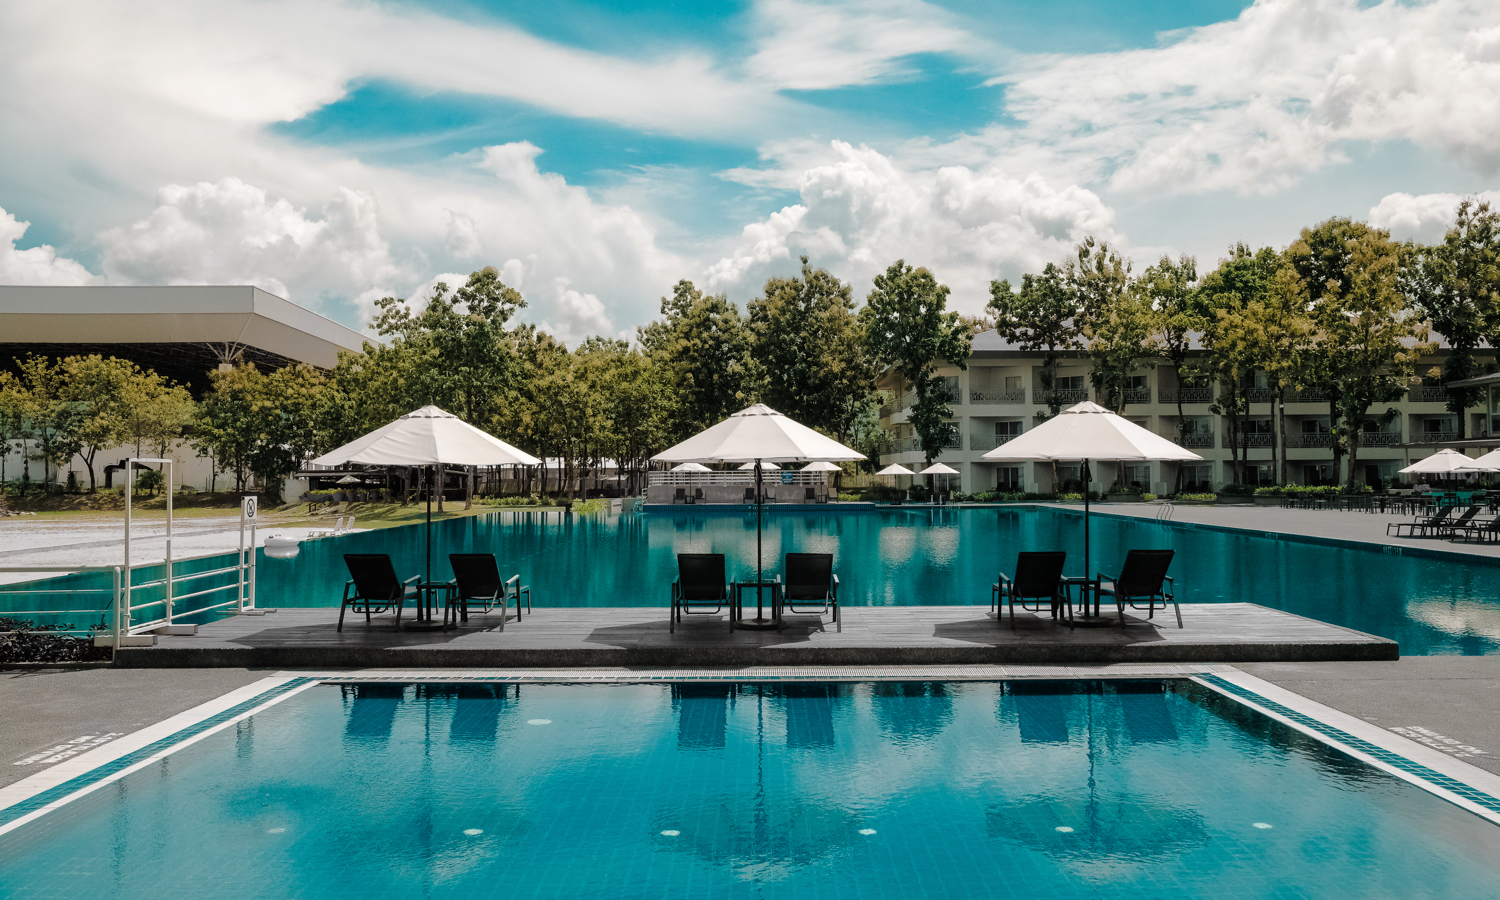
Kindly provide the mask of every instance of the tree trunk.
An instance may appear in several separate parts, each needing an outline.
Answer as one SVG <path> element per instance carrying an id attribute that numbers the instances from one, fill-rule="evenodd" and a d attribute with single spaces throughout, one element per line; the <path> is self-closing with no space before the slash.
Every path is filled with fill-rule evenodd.
<path id="1" fill-rule="evenodd" d="M 1287 474 L 1288 462 L 1287 458 L 1288 438 L 1286 427 L 1286 417 L 1284 403 L 1284 386 L 1278 386 L 1276 398 L 1281 444 L 1278 484 L 1284 486 L 1287 482 Z"/>
<path id="2" fill-rule="evenodd" d="M 1331 473 L 1335 484 L 1339 482 L 1340 468 L 1343 454 L 1340 443 L 1338 426 L 1341 419 L 1339 408 L 1339 397 L 1338 392 L 1330 389 L 1330 440 L 1332 455 L 1332 464 Z"/>

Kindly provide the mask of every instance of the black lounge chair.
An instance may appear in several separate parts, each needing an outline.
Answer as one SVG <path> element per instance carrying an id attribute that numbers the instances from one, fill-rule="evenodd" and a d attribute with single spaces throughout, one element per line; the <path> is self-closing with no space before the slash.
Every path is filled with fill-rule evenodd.
<path id="1" fill-rule="evenodd" d="M 1480 511 L 1478 506 L 1468 506 L 1458 518 L 1445 521 L 1429 528 L 1424 532 L 1423 536 L 1451 537 L 1457 529 L 1467 528 Z"/>
<path id="2" fill-rule="evenodd" d="M 388 554 L 344 554 L 351 577 L 345 586 L 337 630 L 341 632 L 345 614 L 349 610 L 365 614 L 368 625 L 372 613 L 382 613 L 394 608 L 396 615 L 396 630 L 400 629 L 401 612 L 406 600 L 419 598 L 416 583 L 421 576 L 414 576 L 403 581 L 396 574 Z"/>
<path id="3" fill-rule="evenodd" d="M 486 614 L 498 606 L 503 613 L 498 630 L 503 631 L 508 617 L 508 606 L 514 601 L 519 622 L 521 615 L 521 600 L 524 595 L 526 611 L 531 613 L 531 596 L 529 586 L 521 586 L 519 574 L 504 581 L 499 572 L 496 557 L 492 554 L 450 554 L 450 562 L 454 575 L 445 610 L 445 626 L 450 612 L 454 613 L 454 621 L 468 621 L 469 604 L 480 605 Z"/>
<path id="4" fill-rule="evenodd" d="M 1171 550 L 1130 550 L 1118 576 L 1114 577 L 1100 573 L 1096 575 L 1095 590 L 1100 598 L 1107 594 L 1115 598 L 1122 628 L 1126 624 L 1125 607 L 1144 608 L 1148 611 L 1148 619 L 1153 618 L 1158 602 L 1164 611 L 1169 601 L 1174 609 L 1179 629 L 1183 627 L 1172 578 L 1166 575 L 1175 551 Z"/>
<path id="5" fill-rule="evenodd" d="M 833 571 L 833 555 L 824 553 L 787 553 L 785 559 L 785 582 L 781 591 L 781 608 L 796 614 L 816 614 L 821 616 L 831 610 L 834 622 L 839 623 L 838 594 L 839 578 Z M 780 618 L 774 610 L 773 617 Z"/>
<path id="6" fill-rule="evenodd" d="M 1419 517 L 1411 522 L 1389 523 L 1387 527 L 1387 535 L 1391 536 L 1391 529 L 1396 528 L 1395 536 L 1402 536 L 1402 528 L 1408 529 L 1406 536 L 1414 537 L 1419 529 L 1425 533 L 1427 529 L 1438 526 L 1449 518 L 1455 507 L 1449 506 L 1440 509 L 1433 515 Z"/>
<path id="7" fill-rule="evenodd" d="M 1061 583 L 1066 551 L 1019 552 L 1013 579 L 999 572 L 997 583 L 992 584 L 992 607 L 998 620 L 1001 615 L 1000 603 L 1007 603 L 1011 630 L 1015 629 L 1014 606 L 1019 601 L 1025 611 L 1041 612 L 1044 600 L 1055 620 L 1060 606 L 1066 607 L 1070 626 L 1072 621 L 1072 608 L 1064 599 Z M 1035 608 L 1027 605 L 1028 601 L 1035 602 Z"/>
<path id="8" fill-rule="evenodd" d="M 675 489 L 672 501 L 673 505 L 680 503 L 686 504 L 692 501 L 687 497 L 685 488 L 680 487 Z"/>
<path id="9" fill-rule="evenodd" d="M 1473 522 L 1459 527 L 1456 523 L 1451 535 L 1451 539 L 1469 542 L 1500 541 L 1500 516 L 1480 522 Z"/>
<path id="10" fill-rule="evenodd" d="M 751 487 L 747 487 L 744 491 L 743 500 L 744 503 L 753 505 L 755 502 L 755 489 Z"/>
<path id="11" fill-rule="evenodd" d="M 669 632 L 675 632 L 675 626 L 684 614 L 717 614 L 730 604 L 729 589 L 725 574 L 725 558 L 723 554 L 707 554 L 679 553 L 678 557 L 679 577 L 672 586 Z"/>

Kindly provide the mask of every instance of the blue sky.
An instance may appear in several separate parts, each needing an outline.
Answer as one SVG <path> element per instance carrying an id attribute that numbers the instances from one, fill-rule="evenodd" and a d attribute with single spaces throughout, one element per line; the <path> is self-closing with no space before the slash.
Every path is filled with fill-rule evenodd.
<path id="1" fill-rule="evenodd" d="M 989 282 L 1063 260 L 1085 234 L 1111 241 L 1143 267 L 1164 253 L 1195 255 L 1205 269 L 1235 240 L 1283 246 L 1303 227 L 1335 214 L 1371 220 L 1406 238 L 1439 237 L 1459 197 L 1492 190 L 1500 163 L 1500 8 L 1476 0 L 1036 3 L 786 0 L 733 3 L 294 0 L 166 0 L 143 7 L 79 0 L 65 5 L 9 4 L 0 10 L 0 131 L 10 158 L 0 177 L 0 281 L 15 283 L 255 283 L 350 325 L 365 323 L 378 296 L 416 296 L 488 263 L 528 297 L 527 317 L 571 341 L 593 333 L 630 335 L 679 277 L 742 302 L 805 253 L 867 293 L 872 276 L 899 257 L 932 268 L 967 313 L 983 307 Z"/>

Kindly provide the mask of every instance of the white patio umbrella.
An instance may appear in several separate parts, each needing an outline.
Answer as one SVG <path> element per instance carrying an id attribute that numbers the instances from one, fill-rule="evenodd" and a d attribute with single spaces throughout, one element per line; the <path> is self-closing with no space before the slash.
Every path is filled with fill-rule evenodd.
<path id="1" fill-rule="evenodd" d="M 1400 470 L 1401 474 L 1449 474 L 1482 471 L 1500 471 L 1500 463 L 1488 458 L 1493 457 L 1500 458 L 1500 451 L 1493 452 L 1477 459 L 1473 459 L 1458 451 L 1445 448 Z"/>
<path id="2" fill-rule="evenodd" d="M 766 471 L 779 471 L 781 467 L 773 463 L 768 462 L 761 464 L 761 468 Z M 754 462 L 747 462 L 737 468 L 742 471 L 750 471 L 755 469 L 757 464 Z"/>
<path id="3" fill-rule="evenodd" d="M 859 460 L 863 455 L 761 404 L 755 404 L 696 435 L 654 456 L 652 460 L 666 462 L 750 462 L 755 472 L 757 540 L 756 579 L 758 586 L 762 579 L 762 474 L 767 463 L 775 463 Z M 757 617 L 753 620 L 736 622 L 740 627 L 761 628 L 775 627 L 777 622 L 764 618 L 760 590 L 757 586 Z"/>
<path id="4" fill-rule="evenodd" d="M 1495 450 L 1474 459 L 1470 461 L 1470 466 L 1479 471 L 1500 471 L 1500 450 Z"/>
<path id="5" fill-rule="evenodd" d="M 841 467 L 830 462 L 821 460 L 810 463 L 802 468 L 801 471 L 808 472 L 820 472 L 829 473 L 842 471 Z"/>
<path id="6" fill-rule="evenodd" d="M 334 466 L 356 463 L 374 465 L 426 467 L 428 471 L 426 549 L 426 581 L 431 582 L 431 552 L 432 473 L 437 465 L 475 466 L 538 465 L 539 459 L 490 435 L 435 406 L 429 405 L 402 416 L 381 428 L 310 461 L 314 465 Z"/>
<path id="7" fill-rule="evenodd" d="M 707 467 L 697 462 L 688 462 L 677 465 L 671 468 L 670 471 L 677 472 L 691 472 L 700 473 L 713 471 Z"/>
<path id="8" fill-rule="evenodd" d="M 1084 401 L 1063 411 L 1057 416 L 981 455 L 984 460 L 1005 460 L 1080 461 L 1085 507 L 1084 534 L 1084 578 L 1091 569 L 1089 484 L 1091 479 L 1089 460 L 1122 461 L 1197 461 L 1202 457 L 1111 412 L 1095 403 Z M 1089 620 L 1098 618 L 1085 616 L 1083 622 Z"/>
<path id="9" fill-rule="evenodd" d="M 878 476 L 884 476 L 889 475 L 893 476 L 904 475 L 914 475 L 917 473 L 898 464 L 894 463 L 875 473 Z"/>
<path id="10" fill-rule="evenodd" d="M 946 465 L 939 462 L 933 464 L 918 474 L 925 476 L 931 475 L 936 476 L 958 475 L 958 471 Z"/>
<path id="11" fill-rule="evenodd" d="M 361 483 L 361 479 L 351 474 L 340 478 L 334 483 L 341 484 L 354 484 Z"/>

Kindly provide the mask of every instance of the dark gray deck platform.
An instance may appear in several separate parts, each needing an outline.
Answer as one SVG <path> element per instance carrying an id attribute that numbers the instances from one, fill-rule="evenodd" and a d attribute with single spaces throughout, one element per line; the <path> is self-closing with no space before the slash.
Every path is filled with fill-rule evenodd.
<path id="1" fill-rule="evenodd" d="M 669 634 L 667 610 L 648 608 L 539 608 L 520 623 L 511 620 L 504 632 L 492 630 L 499 618 L 472 617 L 467 627 L 441 632 L 394 631 L 392 616 L 380 616 L 369 626 L 353 616 L 342 633 L 335 632 L 337 609 L 284 609 L 266 616 L 230 618 L 203 626 L 196 636 L 160 636 L 154 648 L 119 648 L 115 665 L 129 668 L 210 667 L 343 668 L 831 665 L 1205 663 L 1389 660 L 1400 658 L 1396 642 L 1252 604 L 1183 604 L 1184 629 L 1176 628 L 1170 612 L 1153 620 L 1131 619 L 1127 627 L 1069 629 L 1044 617 L 1018 614 L 1015 632 L 980 606 L 912 607 L 853 607 L 842 610 L 842 630 L 811 616 L 789 616 L 782 632 L 731 631 L 721 616 L 694 616 Z"/>

